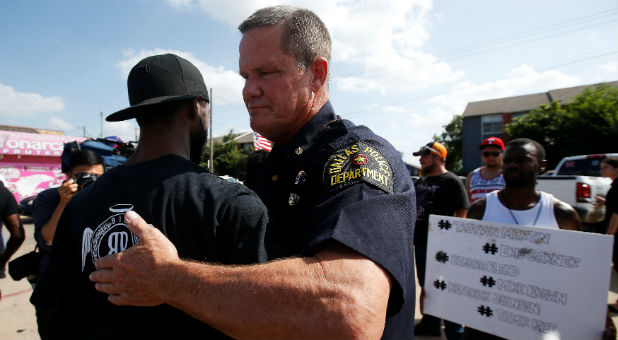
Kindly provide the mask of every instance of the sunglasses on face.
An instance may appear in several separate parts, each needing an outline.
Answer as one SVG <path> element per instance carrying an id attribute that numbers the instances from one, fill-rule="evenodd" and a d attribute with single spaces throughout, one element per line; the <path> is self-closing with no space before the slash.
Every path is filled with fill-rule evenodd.
<path id="1" fill-rule="evenodd" d="M 498 151 L 494 151 L 492 152 L 484 152 L 481 154 L 485 157 L 494 156 L 492 157 L 497 157 L 502 153 Z"/>
<path id="2" fill-rule="evenodd" d="M 423 156 L 430 155 L 431 153 L 431 151 L 429 150 L 423 150 L 421 154 L 421 156 Z"/>
<path id="3" fill-rule="evenodd" d="M 429 155 L 433 153 L 436 154 L 441 154 L 438 151 L 433 148 L 426 146 L 424 146 L 420 149 L 422 150 L 421 155 L 422 156 Z"/>

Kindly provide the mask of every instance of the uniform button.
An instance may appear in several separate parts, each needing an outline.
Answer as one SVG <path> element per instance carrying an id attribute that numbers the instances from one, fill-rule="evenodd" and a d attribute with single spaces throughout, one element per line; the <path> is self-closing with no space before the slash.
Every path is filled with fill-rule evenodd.
<path id="1" fill-rule="evenodd" d="M 299 147 L 295 149 L 295 154 L 297 155 L 301 155 L 303 152 L 304 151 L 302 147 Z"/>
<path id="2" fill-rule="evenodd" d="M 277 175 L 273 175 L 271 179 L 272 179 L 273 182 L 277 181 L 278 177 Z"/>

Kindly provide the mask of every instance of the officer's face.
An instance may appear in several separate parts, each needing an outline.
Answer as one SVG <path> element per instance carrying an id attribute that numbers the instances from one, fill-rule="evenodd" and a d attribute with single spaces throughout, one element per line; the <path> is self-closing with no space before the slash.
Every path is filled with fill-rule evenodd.
<path id="1" fill-rule="evenodd" d="M 250 115 L 250 125 L 253 130 L 276 142 L 286 142 L 306 123 L 311 112 L 311 100 L 314 95 L 311 88 L 312 75 L 310 70 L 300 69 L 294 57 L 283 52 L 280 46 L 281 36 L 281 24 L 262 28 L 254 28 L 244 33 L 240 45 L 239 72 L 245 80 L 243 91 L 243 99 Z"/>

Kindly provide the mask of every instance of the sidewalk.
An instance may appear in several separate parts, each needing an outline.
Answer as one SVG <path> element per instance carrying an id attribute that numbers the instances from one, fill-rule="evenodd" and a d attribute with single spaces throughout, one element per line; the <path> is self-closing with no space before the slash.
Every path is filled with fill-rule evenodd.
<path id="1" fill-rule="evenodd" d="M 7 277 L 0 280 L 0 289 L 2 292 L 2 298 L 0 301 L 0 318 L 1 322 L 0 331 L 0 340 L 7 339 L 39 339 L 36 322 L 35 311 L 29 300 L 32 290 L 30 285 L 25 278 L 20 281 L 15 281 L 10 278 L 7 272 Z M 26 232 L 26 239 L 24 243 L 13 258 L 29 252 L 34 249 L 35 244 L 33 236 L 33 223 L 23 224 Z M 614 303 L 618 297 L 618 280 L 612 269 L 610 289 L 608 296 L 608 302 Z M 416 321 L 420 320 L 421 316 L 419 308 L 418 299 L 420 292 L 420 288 L 417 281 L 416 286 L 417 299 L 415 317 Z M 414 339 L 421 340 L 436 340 L 441 337 L 428 337 L 418 336 Z M 618 314 L 612 314 L 612 318 L 615 324 L 618 325 Z M 6 240 L 8 236 L 4 227 L 3 232 Z M 443 335 L 441 339 L 446 339 Z"/>
<path id="2" fill-rule="evenodd" d="M 2 297 L 0 301 L 0 318 L 1 322 L 0 331 L 0 339 L 39 339 L 39 336 L 36 324 L 35 310 L 29 301 L 32 291 L 31 286 L 26 279 L 15 281 L 10 278 L 7 270 L 7 277 L 0 280 L 0 289 L 2 292 Z M 32 223 L 24 224 L 24 228 L 26 233 L 26 239 L 12 259 L 33 250 L 35 246 L 33 233 L 34 227 Z M 9 235 L 3 226 L 4 239 L 7 240 Z"/>

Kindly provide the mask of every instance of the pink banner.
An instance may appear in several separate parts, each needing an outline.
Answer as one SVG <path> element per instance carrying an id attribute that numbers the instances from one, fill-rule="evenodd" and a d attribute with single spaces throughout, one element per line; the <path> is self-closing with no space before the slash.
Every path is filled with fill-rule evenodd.
<path id="1" fill-rule="evenodd" d="M 18 202 L 27 197 L 36 195 L 40 192 L 50 187 L 58 187 L 66 177 L 61 171 L 60 164 L 54 165 L 55 164 L 17 163 L 0 163 L 0 178 L 9 191 L 11 191 Z"/>
<path id="2" fill-rule="evenodd" d="M 26 133 L 9 131 L 0 131 L 0 154 L 13 155 L 46 156 L 61 156 L 64 143 L 75 141 L 81 142 L 87 138 L 59 135 Z"/>

